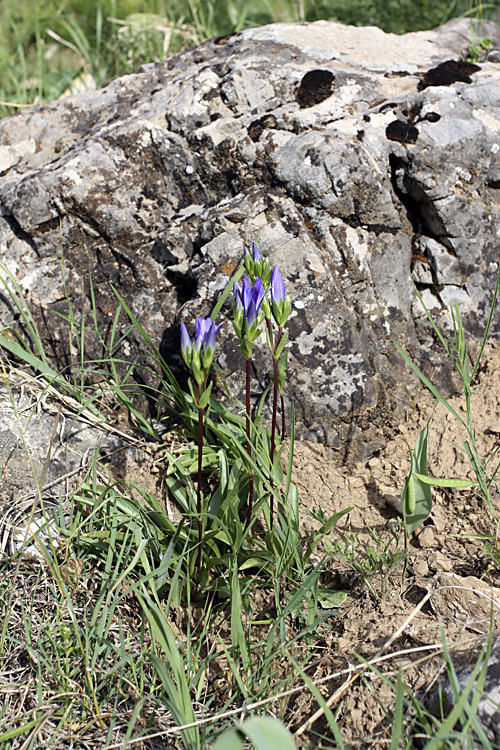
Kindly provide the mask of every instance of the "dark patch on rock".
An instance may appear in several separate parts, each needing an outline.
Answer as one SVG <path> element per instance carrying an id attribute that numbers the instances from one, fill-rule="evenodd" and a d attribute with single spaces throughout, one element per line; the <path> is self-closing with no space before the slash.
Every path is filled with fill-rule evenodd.
<path id="1" fill-rule="evenodd" d="M 210 101 L 214 99 L 219 97 L 219 92 L 217 88 L 214 88 L 207 92 L 203 95 L 203 100 L 206 101 Z"/>
<path id="2" fill-rule="evenodd" d="M 257 142 L 265 129 L 271 129 L 276 128 L 277 124 L 276 118 L 272 115 L 265 115 L 265 116 L 254 121 L 248 126 L 248 132 L 249 136 L 253 142 Z"/>
<path id="3" fill-rule="evenodd" d="M 429 122 L 433 123 L 437 122 L 441 119 L 441 115 L 435 112 L 428 112 L 423 119 Z"/>
<path id="4" fill-rule="evenodd" d="M 382 113 L 389 109 L 397 108 L 398 104 L 396 102 L 392 101 L 383 101 L 374 105 L 372 105 L 378 109 L 376 109 L 377 113 Z"/>
<path id="5" fill-rule="evenodd" d="M 402 143 L 416 144 L 418 137 L 418 129 L 413 125 L 400 120 L 395 120 L 387 126 L 385 133 L 388 140 L 396 141 Z"/>
<path id="6" fill-rule="evenodd" d="M 427 71 L 422 78 L 418 87 L 421 90 L 433 86 L 448 86 L 457 82 L 471 84 L 472 82 L 470 75 L 481 70 L 480 66 L 464 61 L 448 60 Z"/>
<path id="7" fill-rule="evenodd" d="M 229 39 L 237 37 L 239 34 L 239 32 L 234 32 L 226 35 L 218 36 L 217 36 L 212 39 L 212 43 L 216 45 L 224 45 Z"/>
<path id="8" fill-rule="evenodd" d="M 301 109 L 311 107 L 317 105 L 331 96 L 333 92 L 333 85 L 335 78 L 331 71 L 319 69 L 315 69 L 306 73 L 302 79 L 297 92 L 297 100 Z"/>
<path id="9" fill-rule="evenodd" d="M 389 79 L 393 78 L 397 78 L 406 77 L 410 75 L 411 74 L 407 71 L 390 71 L 392 72 L 387 72 L 384 77 Z"/>

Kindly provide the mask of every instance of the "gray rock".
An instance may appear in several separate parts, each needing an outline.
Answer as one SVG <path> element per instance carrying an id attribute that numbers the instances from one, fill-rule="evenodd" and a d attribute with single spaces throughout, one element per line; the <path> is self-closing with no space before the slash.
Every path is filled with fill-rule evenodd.
<path id="1" fill-rule="evenodd" d="M 67 311 L 66 294 L 76 310 L 90 314 L 89 272 L 92 276 L 99 329 L 108 337 L 116 303 L 111 281 L 179 374 L 178 329 L 180 319 L 192 326 L 195 315 L 209 313 L 242 257 L 243 246 L 258 238 L 261 250 L 280 266 L 293 304 L 287 398 L 296 404 L 298 434 L 338 446 L 340 460 L 355 461 L 379 449 L 415 387 L 390 339 L 401 342 L 446 391 L 454 389 L 449 368 L 436 349 L 427 320 L 415 303 L 411 273 L 441 324 L 450 326 L 448 304 L 459 301 L 469 335 L 477 340 L 485 325 L 498 263 L 500 160 L 500 72 L 496 63 L 486 61 L 475 67 L 461 62 L 478 33 L 469 20 L 455 20 L 438 29 L 399 36 L 331 23 L 277 24 L 212 41 L 110 83 L 109 87 L 24 111 L 0 123 L 0 256 L 19 280 L 51 355 L 71 371 L 66 325 L 52 313 Z M 228 324 L 219 359 L 232 385 L 241 394 L 241 358 Z M 131 332 L 120 355 L 141 365 L 150 364 L 143 342 Z M 256 350 L 255 386 L 262 389 L 269 380 L 265 345 Z M 0 298 L 0 318 L 4 326 L 18 327 L 17 312 L 4 296 Z M 88 332 L 87 358 L 102 358 L 102 343 Z M 481 32 L 500 44 L 500 28 L 484 22 Z M 154 388 L 158 382 L 144 374 L 140 377 Z M 61 274 L 60 253 L 64 252 L 65 278 Z M 129 326 L 123 315 L 120 334 Z"/>
<path id="2" fill-rule="evenodd" d="M 42 542 L 49 547 L 49 536 L 55 549 L 60 545 L 57 526 L 64 522 L 60 515 L 68 496 L 68 489 L 86 476 L 97 460 L 101 471 L 105 460 L 118 475 L 126 462 L 132 458 L 134 440 L 116 431 L 110 434 L 103 422 L 87 412 L 83 416 L 81 407 L 67 399 L 64 405 L 49 396 L 36 380 L 12 375 L 0 385 L 0 550 L 14 554 L 25 541 L 28 518 L 34 506 L 34 514 L 29 525 L 29 536 L 37 533 Z M 29 540 L 24 553 L 41 559 L 42 555 L 36 543 Z M 57 522 L 54 521 L 53 512 L 57 514 Z"/>

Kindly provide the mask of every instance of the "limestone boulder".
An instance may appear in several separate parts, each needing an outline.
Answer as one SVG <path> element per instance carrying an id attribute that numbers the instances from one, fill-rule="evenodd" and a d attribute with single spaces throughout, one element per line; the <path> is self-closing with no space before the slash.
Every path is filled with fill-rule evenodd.
<path id="1" fill-rule="evenodd" d="M 286 400 L 295 402 L 298 434 L 336 446 L 341 460 L 358 460 L 379 449 L 416 386 L 391 341 L 401 342 L 439 386 L 452 391 L 453 380 L 415 295 L 411 277 L 440 324 L 450 327 L 449 305 L 458 302 L 470 339 L 478 341 L 487 320 L 498 265 L 500 162 L 500 69 L 494 53 L 475 64 L 466 61 L 470 45 L 481 32 L 500 47 L 500 27 L 484 22 L 480 30 L 469 20 L 455 20 L 435 30 L 395 36 L 374 28 L 345 27 L 335 23 L 277 24 L 214 40 L 110 83 L 109 87 L 27 110 L 0 122 L 0 258 L 18 281 L 42 331 L 49 354 L 70 371 L 72 343 L 57 313 L 67 313 L 67 300 L 89 317 L 93 296 L 101 336 L 109 336 L 117 303 L 110 281 L 179 373 L 178 335 L 180 319 L 192 327 L 196 314 L 208 315 L 242 259 L 244 245 L 258 239 L 260 250 L 280 266 L 293 307 L 290 323 L 290 370 Z M 229 324 L 225 326 L 219 361 L 236 391 L 241 393 L 241 358 Z M 122 345 L 122 358 L 148 364 L 144 345 L 133 331 Z M 19 315 L 6 294 L 0 294 L 0 320 L 4 327 L 20 326 Z M 269 383 L 264 341 L 255 354 L 256 390 Z M 102 341 L 88 333 L 88 358 L 103 357 Z M 122 316 L 118 333 L 126 333 L 129 322 Z"/>

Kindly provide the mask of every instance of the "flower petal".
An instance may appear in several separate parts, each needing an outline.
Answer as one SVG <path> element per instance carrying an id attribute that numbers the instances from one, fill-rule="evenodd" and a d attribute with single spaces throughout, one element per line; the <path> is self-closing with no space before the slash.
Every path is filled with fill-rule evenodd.
<path id="1" fill-rule="evenodd" d="M 252 250 L 253 260 L 256 262 L 260 262 L 261 258 L 261 255 L 255 242 L 253 242 L 252 245 Z"/>
<path id="2" fill-rule="evenodd" d="M 253 298 L 255 303 L 257 314 L 259 311 L 261 305 L 266 293 L 263 283 L 261 278 L 257 278 L 255 284 L 253 288 Z"/>
<path id="3" fill-rule="evenodd" d="M 191 340 L 186 327 L 182 321 L 180 325 L 181 331 L 181 351 L 184 357 L 186 353 L 191 351 L 192 347 Z"/>
<path id="4" fill-rule="evenodd" d="M 256 305 L 254 300 L 252 299 L 249 304 L 246 313 L 245 317 L 246 319 L 248 329 L 254 324 L 257 318 L 258 312 Z"/>
<path id="5" fill-rule="evenodd" d="M 210 329 L 213 324 L 210 318 L 206 319 L 202 317 L 198 317 L 195 324 L 195 349 L 199 350 L 204 344 L 204 342 L 209 333 Z"/>
<path id="6" fill-rule="evenodd" d="M 281 274 L 277 265 L 275 265 L 272 272 L 271 281 L 271 296 L 273 301 L 279 305 L 285 298 L 285 287 L 282 275 Z"/>

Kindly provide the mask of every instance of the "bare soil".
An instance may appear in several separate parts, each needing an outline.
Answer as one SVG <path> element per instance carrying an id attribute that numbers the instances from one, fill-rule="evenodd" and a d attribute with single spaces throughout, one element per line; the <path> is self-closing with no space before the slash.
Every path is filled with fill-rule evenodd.
<path id="1" fill-rule="evenodd" d="M 492 535 L 494 544 L 498 531 L 483 500 L 472 490 L 433 490 L 433 507 L 430 517 L 410 538 L 408 567 L 403 581 L 401 563 L 390 572 L 390 558 L 383 571 L 364 575 L 346 559 L 353 549 L 355 563 L 367 562 L 370 547 L 382 551 L 390 541 L 390 551 L 396 551 L 395 529 L 399 516 L 401 488 L 410 465 L 410 455 L 406 442 L 413 448 L 421 430 L 429 423 L 429 475 L 474 480 L 474 475 L 462 446 L 466 435 L 460 423 L 426 391 L 421 392 L 418 403 L 380 454 L 347 473 L 336 465 L 336 454 L 331 448 L 311 443 L 297 443 L 294 452 L 294 481 L 298 487 L 305 535 L 320 525 L 307 512 L 319 507 L 327 515 L 351 507 L 332 534 L 341 550 L 337 559 L 338 579 L 349 592 L 337 629 L 339 634 L 331 650 L 337 657 L 342 655 L 346 663 L 359 664 L 358 654 L 369 660 L 400 651 L 408 652 L 378 663 L 378 669 L 395 679 L 400 666 L 406 683 L 421 700 L 435 684 L 443 663 L 439 648 L 443 631 L 457 668 L 473 662 L 489 630 L 493 600 L 494 629 L 500 628 L 500 581 L 498 569 L 479 536 Z M 338 710 L 344 739 L 348 747 L 383 746 L 391 735 L 385 713 L 395 701 L 390 687 L 366 672 L 362 675 L 355 669 L 329 697 L 331 709 Z M 489 347 L 472 396 L 474 426 L 481 457 L 491 457 L 491 472 L 496 468 L 495 453 L 500 445 L 500 348 Z M 304 713 L 298 717 L 295 730 L 307 727 L 316 707 L 304 707 Z M 448 400 L 460 416 L 464 414 L 464 396 Z"/>

